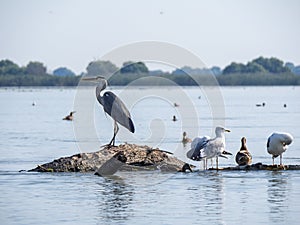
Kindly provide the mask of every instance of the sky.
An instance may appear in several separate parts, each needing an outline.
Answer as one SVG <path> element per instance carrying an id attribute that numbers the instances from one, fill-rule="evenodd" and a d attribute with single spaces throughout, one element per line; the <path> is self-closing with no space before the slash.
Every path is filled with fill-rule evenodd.
<path id="1" fill-rule="evenodd" d="M 154 0 L 150 1 L 132 0 L 106 0 L 0 0 L 0 59 L 9 59 L 21 66 L 26 66 L 29 61 L 38 61 L 44 63 L 49 72 L 59 67 L 66 67 L 78 74 L 85 71 L 89 62 L 99 59 L 104 55 L 119 47 L 136 42 L 149 41 L 159 41 L 177 45 L 191 52 L 199 57 L 207 67 L 218 66 L 222 68 L 234 61 L 237 62 L 246 63 L 259 56 L 270 57 L 276 57 L 286 62 L 292 62 L 296 65 L 300 65 L 300 0 L 190 0 L 186 1 L 170 0 Z"/>

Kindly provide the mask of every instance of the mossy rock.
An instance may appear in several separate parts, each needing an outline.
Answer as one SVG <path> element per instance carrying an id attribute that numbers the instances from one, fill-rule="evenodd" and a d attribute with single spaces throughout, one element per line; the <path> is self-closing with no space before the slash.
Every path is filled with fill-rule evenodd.
<path id="1" fill-rule="evenodd" d="M 159 170 L 165 172 L 169 172 L 180 171 L 186 163 L 178 159 L 169 152 L 156 148 L 154 149 L 148 146 L 144 145 L 144 146 L 126 143 L 118 146 L 106 147 L 96 152 L 88 153 L 81 153 L 77 154 L 67 157 L 63 157 L 56 159 L 51 162 L 40 165 L 33 169 L 29 170 L 31 172 L 94 172 L 104 164 L 107 161 L 112 158 L 115 154 L 122 151 L 127 160 L 125 164 L 119 169 L 127 171 L 152 170 Z"/>

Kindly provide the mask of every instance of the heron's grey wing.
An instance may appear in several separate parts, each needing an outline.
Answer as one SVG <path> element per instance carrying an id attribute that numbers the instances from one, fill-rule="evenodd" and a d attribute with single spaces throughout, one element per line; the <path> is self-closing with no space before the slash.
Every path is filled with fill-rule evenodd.
<path id="1" fill-rule="evenodd" d="M 113 119 L 126 128 L 133 133 L 134 133 L 135 130 L 133 122 L 131 119 L 131 116 L 128 110 L 125 105 L 118 96 L 111 92 L 108 91 L 103 94 L 103 96 L 97 95 L 97 99 L 99 102 L 103 107 L 105 112 L 109 114 Z"/>

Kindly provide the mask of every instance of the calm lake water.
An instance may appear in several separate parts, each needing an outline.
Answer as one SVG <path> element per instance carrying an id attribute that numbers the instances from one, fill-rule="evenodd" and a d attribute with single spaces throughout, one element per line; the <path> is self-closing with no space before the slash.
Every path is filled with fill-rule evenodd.
<path id="1" fill-rule="evenodd" d="M 94 89 L 58 88 L 0 88 L 0 115 L 0 224 L 189 224 L 295 224 L 299 224 L 300 218 L 300 171 L 253 171 L 249 172 L 225 171 L 200 171 L 192 173 L 120 172 L 109 178 L 98 177 L 92 174 L 72 173 L 39 173 L 17 172 L 21 170 L 27 170 L 60 157 L 67 156 L 80 152 L 90 152 L 98 150 L 101 145 L 108 143 L 112 136 L 112 122 L 95 101 Z M 121 127 L 117 143 L 125 142 L 149 145 L 170 151 L 183 160 L 192 163 L 201 169 L 203 165 L 187 160 L 184 155 L 189 149 L 189 145 L 183 146 L 181 139 L 182 132 L 186 131 L 191 138 L 200 135 L 214 135 L 214 127 L 220 123 L 232 131 L 226 134 L 227 149 L 234 154 L 239 150 L 241 137 L 246 136 L 248 147 L 252 154 L 254 163 L 259 162 L 271 164 L 272 160 L 266 149 L 267 138 L 273 131 L 283 131 L 291 133 L 294 137 L 294 142 L 283 156 L 283 163 L 288 164 L 300 164 L 300 131 L 299 127 L 300 115 L 300 87 L 229 87 L 201 89 L 194 87 L 183 87 L 151 88 L 147 87 L 122 89 L 114 87 L 109 88 L 119 95 L 130 109 L 137 132 L 133 135 Z M 228 159 L 220 159 L 220 166 L 235 166 L 234 156 L 233 156 Z M 71 110 L 76 110 L 75 120 L 71 122 L 62 120 Z M 265 108 L 255 106 L 266 102 Z M 172 121 L 174 114 L 178 120 Z M 180 107 L 174 107 L 175 101 Z"/>

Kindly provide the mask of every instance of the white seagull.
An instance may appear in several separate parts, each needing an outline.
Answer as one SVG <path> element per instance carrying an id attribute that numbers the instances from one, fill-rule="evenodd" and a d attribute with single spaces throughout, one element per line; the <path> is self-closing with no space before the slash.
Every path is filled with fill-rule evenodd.
<path id="1" fill-rule="evenodd" d="M 268 138 L 267 143 L 267 149 L 268 153 L 272 155 L 273 164 L 274 166 L 274 159 L 279 156 L 280 156 L 280 165 L 282 165 L 282 153 L 286 151 L 288 149 L 288 145 L 289 145 L 292 143 L 293 139 L 292 135 L 288 133 L 281 132 L 275 132 Z"/>
<path id="2" fill-rule="evenodd" d="M 207 143 L 211 138 L 208 136 L 201 136 L 203 137 L 198 137 L 194 138 L 191 144 L 191 149 L 186 153 L 187 157 L 191 159 L 196 161 L 200 161 L 200 152 Z"/>
<path id="3" fill-rule="evenodd" d="M 191 149 L 186 153 L 187 157 L 193 160 L 198 161 L 205 159 L 204 164 L 205 169 L 207 169 L 207 159 L 211 159 L 215 157 L 216 157 L 216 167 L 218 170 L 218 157 L 222 157 L 227 158 L 224 154 L 232 155 L 232 154 L 226 151 L 225 148 L 225 132 L 230 132 L 230 130 L 228 130 L 222 127 L 216 127 L 215 131 L 216 135 L 216 137 L 211 139 L 211 138 L 207 136 L 199 137 L 195 138 L 192 143 L 191 145 Z"/>

